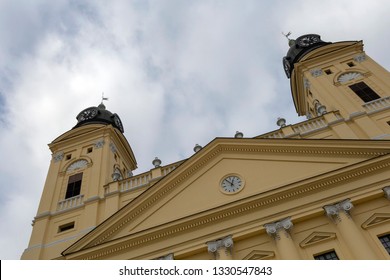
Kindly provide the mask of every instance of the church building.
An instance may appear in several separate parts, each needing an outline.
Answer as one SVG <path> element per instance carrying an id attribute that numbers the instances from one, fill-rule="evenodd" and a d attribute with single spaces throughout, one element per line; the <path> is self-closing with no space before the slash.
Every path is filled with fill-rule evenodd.
<path id="1" fill-rule="evenodd" d="M 130 144 L 124 136 L 124 127 L 118 115 L 109 111 L 103 103 L 83 110 L 77 115 L 77 124 L 49 144 L 52 156 L 39 207 L 35 216 L 29 245 L 23 253 L 22 259 L 98 260 L 172 259 L 179 260 L 255 260 L 259 259 L 280 260 L 346 259 L 353 260 L 390 260 L 390 73 L 365 53 L 362 41 L 325 42 L 317 34 L 308 34 L 289 41 L 289 49 L 283 60 L 283 66 L 291 87 L 292 100 L 299 116 L 307 116 L 306 121 L 290 125 L 282 118 L 277 119 L 278 129 L 252 138 L 245 138 L 239 131 L 233 138 L 215 138 L 203 147 L 196 145 L 192 157 L 163 166 L 157 157 L 153 162 L 154 168 L 142 174 L 132 175 L 138 164 Z"/>

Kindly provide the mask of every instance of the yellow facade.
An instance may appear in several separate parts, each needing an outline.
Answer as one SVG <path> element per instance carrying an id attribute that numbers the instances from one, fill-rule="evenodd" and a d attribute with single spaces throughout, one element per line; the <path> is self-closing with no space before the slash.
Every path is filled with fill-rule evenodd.
<path id="1" fill-rule="evenodd" d="M 298 114 L 308 116 L 308 121 L 286 126 L 280 118 L 280 129 L 252 138 L 217 138 L 185 160 L 162 167 L 156 158 L 154 169 L 136 176 L 130 174 L 136 167 L 136 160 L 119 122 L 110 122 L 117 114 L 108 114 L 104 107 L 94 107 L 79 118 L 79 124 L 56 139 L 49 145 L 53 155 L 38 211 L 34 221 L 29 247 L 23 252 L 22 259 L 185 259 L 307 259 L 336 257 L 340 259 L 390 259 L 390 254 L 385 247 L 390 236 L 390 93 L 390 73 L 365 54 L 362 41 L 326 43 L 311 33 L 291 41 L 285 69 L 290 78 L 292 95 Z M 95 121 L 96 114 L 107 114 L 101 121 Z"/>

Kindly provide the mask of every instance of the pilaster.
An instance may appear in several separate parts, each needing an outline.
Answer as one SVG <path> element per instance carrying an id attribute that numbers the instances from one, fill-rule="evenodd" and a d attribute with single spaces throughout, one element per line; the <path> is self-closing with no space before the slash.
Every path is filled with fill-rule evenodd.
<path id="1" fill-rule="evenodd" d="M 207 242 L 208 250 L 213 255 L 216 260 L 232 260 L 233 258 L 233 241 L 232 236 L 228 236 L 214 241 Z"/>
<path id="2" fill-rule="evenodd" d="M 292 260 L 297 260 L 301 258 L 296 248 L 293 240 L 290 233 L 293 226 L 293 224 L 290 217 L 277 221 L 273 223 L 265 224 L 264 226 L 268 234 L 275 240 L 277 249 L 281 256 L 281 259 Z"/>
<path id="3" fill-rule="evenodd" d="M 327 215 L 336 225 L 347 246 L 356 259 L 378 259 L 378 258 L 373 251 L 368 242 L 362 234 L 358 227 L 353 220 L 349 212 L 353 209 L 353 205 L 349 199 L 345 200 L 332 205 L 327 205 L 323 207 Z"/>

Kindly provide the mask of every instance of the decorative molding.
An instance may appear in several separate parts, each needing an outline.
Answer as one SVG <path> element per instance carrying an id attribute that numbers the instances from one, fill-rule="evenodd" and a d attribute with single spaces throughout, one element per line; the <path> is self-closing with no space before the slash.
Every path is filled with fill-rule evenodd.
<path id="1" fill-rule="evenodd" d="M 388 213 L 375 213 L 362 224 L 362 228 L 365 229 L 381 224 L 390 222 L 390 214 Z"/>
<path id="2" fill-rule="evenodd" d="M 60 152 L 58 152 L 52 155 L 52 159 L 53 157 L 54 162 L 58 162 L 62 160 L 64 157 L 64 152 L 62 151 Z"/>
<path id="3" fill-rule="evenodd" d="M 119 168 L 117 167 L 115 167 L 114 171 L 111 176 L 113 180 L 114 181 L 118 181 L 123 179 L 122 174 Z"/>
<path id="4" fill-rule="evenodd" d="M 117 152 L 117 149 L 114 143 L 112 141 L 109 146 L 111 150 L 114 154 Z"/>
<path id="5" fill-rule="evenodd" d="M 356 79 L 363 77 L 363 75 L 361 73 L 357 72 L 347 72 L 349 73 L 345 73 L 339 76 L 337 80 L 341 83 L 343 84 Z"/>
<path id="6" fill-rule="evenodd" d="M 388 187 L 385 187 L 382 189 L 384 193 L 386 198 L 390 200 L 390 186 L 386 186 Z"/>
<path id="7" fill-rule="evenodd" d="M 306 89 L 310 89 L 311 84 L 309 80 L 306 78 L 303 79 L 304 83 L 302 84 L 304 84 L 304 88 Z"/>
<path id="8" fill-rule="evenodd" d="M 74 162 L 70 165 L 69 166 L 66 171 L 67 173 L 71 172 L 75 170 L 84 168 L 88 165 L 88 161 L 84 159 L 80 159 L 82 160 L 78 160 Z"/>
<path id="9" fill-rule="evenodd" d="M 229 250 L 230 254 L 233 246 L 233 240 L 231 235 L 228 236 L 214 241 L 211 241 L 206 243 L 208 247 L 208 252 L 212 253 L 212 254 L 216 255 L 218 250 L 221 249 Z"/>
<path id="10" fill-rule="evenodd" d="M 360 63 L 366 60 L 366 55 L 364 53 L 360 53 L 362 54 L 359 54 L 354 57 L 354 61 L 358 62 L 359 63 Z"/>
<path id="11" fill-rule="evenodd" d="M 322 69 L 314 69 L 310 71 L 311 75 L 314 77 L 318 77 L 322 75 L 323 73 Z"/>
<path id="12" fill-rule="evenodd" d="M 105 143 L 106 142 L 102 139 L 101 139 L 95 142 L 95 148 L 98 149 L 103 147 Z"/>
<path id="13" fill-rule="evenodd" d="M 255 250 L 253 251 L 243 258 L 243 260 L 257 260 L 272 259 L 275 257 L 275 253 L 272 251 Z"/>
<path id="14" fill-rule="evenodd" d="M 327 205 L 323 207 L 328 217 L 332 219 L 335 222 L 341 222 L 341 219 L 339 215 L 340 211 L 343 211 L 350 219 L 350 211 L 353 207 L 353 205 L 350 200 L 351 199 L 347 199 L 345 200 L 332 205 Z"/>
<path id="15" fill-rule="evenodd" d="M 264 227 L 266 228 L 266 232 L 275 239 L 280 239 L 280 237 L 279 233 L 281 230 L 285 232 L 286 237 L 290 238 L 290 230 L 292 229 L 293 225 L 293 224 L 291 221 L 291 217 L 288 217 L 284 219 L 273 223 L 265 224 Z"/>
<path id="16" fill-rule="evenodd" d="M 327 232 L 313 232 L 301 242 L 300 242 L 299 246 L 303 248 L 316 244 L 326 241 L 332 240 L 336 238 L 336 234 L 335 233 Z"/>

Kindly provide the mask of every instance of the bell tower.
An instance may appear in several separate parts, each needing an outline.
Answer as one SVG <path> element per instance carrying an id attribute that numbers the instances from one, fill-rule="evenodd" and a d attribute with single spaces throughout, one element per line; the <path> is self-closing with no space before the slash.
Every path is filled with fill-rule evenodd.
<path id="1" fill-rule="evenodd" d="M 366 54 L 364 50 L 362 41 L 345 41 L 333 43 L 322 41 L 318 34 L 306 34 L 294 40 L 289 39 L 289 50 L 283 60 L 283 64 L 285 72 L 290 81 L 292 95 L 297 113 L 301 116 L 306 115 L 309 119 L 321 116 L 329 112 L 337 112 L 339 118 L 349 122 L 349 126 L 356 131 L 357 138 L 390 138 L 390 116 L 388 108 L 390 104 L 390 73 Z"/>
<path id="2" fill-rule="evenodd" d="M 52 259 L 61 258 L 61 252 L 104 220 L 118 207 L 107 202 L 103 187 L 113 181 L 121 180 L 131 175 L 137 164 L 131 148 L 123 134 L 124 130 L 120 119 L 118 115 L 107 110 L 103 102 L 99 106 L 85 109 L 77 115 L 77 125 L 57 138 L 49 144 L 52 156 L 47 176 L 36 217 L 33 221 L 33 227 L 29 245 L 22 255 L 22 259 Z"/>

